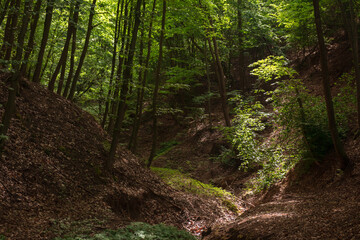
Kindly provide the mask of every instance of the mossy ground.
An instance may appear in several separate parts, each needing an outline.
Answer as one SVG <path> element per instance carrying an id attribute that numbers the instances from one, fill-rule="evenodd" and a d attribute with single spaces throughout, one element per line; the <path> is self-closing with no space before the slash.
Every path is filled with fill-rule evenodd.
<path id="1" fill-rule="evenodd" d="M 91 236 L 68 237 L 62 238 L 57 238 L 54 240 L 117 240 L 140 240 L 144 239 L 149 240 L 170 240 L 168 239 L 177 240 L 196 240 L 196 238 L 190 234 L 183 230 L 180 230 L 175 227 L 162 224 L 155 225 L 151 225 L 144 223 L 132 223 L 132 224 L 122 229 L 105 231 L 101 233 Z"/>
<path id="2" fill-rule="evenodd" d="M 210 197 L 219 199 L 224 207 L 237 214 L 240 211 L 236 205 L 236 197 L 231 193 L 221 188 L 208 184 L 203 183 L 182 173 L 178 170 L 163 168 L 152 167 L 151 170 L 157 174 L 160 177 L 168 184 L 172 187 L 178 190 L 183 191 L 202 196 Z"/>

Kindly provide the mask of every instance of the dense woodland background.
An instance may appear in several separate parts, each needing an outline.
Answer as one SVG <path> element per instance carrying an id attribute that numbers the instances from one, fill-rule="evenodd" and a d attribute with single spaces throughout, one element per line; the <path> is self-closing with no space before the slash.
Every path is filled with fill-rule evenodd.
<path id="1" fill-rule="evenodd" d="M 21 239 L 65 237 L 85 234 L 73 230 L 86 227 L 90 233 L 127 226 L 130 222 L 165 223 L 186 229 L 195 235 L 201 234 L 208 239 L 310 239 L 308 233 L 316 239 L 330 239 L 334 234 L 341 239 L 355 239 L 360 236 L 359 218 L 352 216 L 359 210 L 358 177 L 360 110 L 359 27 L 360 5 L 359 0 L 197 0 L 66 0 L 0 0 L 0 113 L 2 120 L 0 127 L 0 238 Z M 118 232 L 117 239 L 131 239 L 129 234 L 139 231 L 149 231 L 146 239 L 193 239 L 191 235 L 163 225 L 135 224 Z M 272 201 L 282 206 L 288 204 L 296 212 L 286 227 L 275 211 L 258 226 L 244 220 L 270 211 L 264 204 Z M 305 211 L 290 202 L 279 204 L 285 197 L 302 200 L 308 206 Z M 296 221 L 304 228 L 303 232 L 290 229 Z M 214 224 L 225 225 L 232 223 L 213 232 Z M 307 225 L 308 217 L 319 224 Z M 172 237 L 159 236 L 170 231 Z M 334 217 L 329 209 L 341 215 Z"/>

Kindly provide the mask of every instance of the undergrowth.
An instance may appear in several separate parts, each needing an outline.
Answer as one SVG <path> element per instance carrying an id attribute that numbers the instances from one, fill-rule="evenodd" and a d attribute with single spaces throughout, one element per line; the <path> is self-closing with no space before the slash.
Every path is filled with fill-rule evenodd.
<path id="1" fill-rule="evenodd" d="M 150 169 L 159 176 L 168 184 L 172 187 L 178 190 L 183 191 L 202 196 L 212 197 L 213 198 L 217 198 L 221 200 L 223 206 L 236 214 L 239 210 L 235 203 L 235 196 L 229 192 L 221 188 L 215 187 L 212 185 L 203 183 L 184 174 L 177 170 L 165 168 L 159 168 L 153 167 Z"/>
<path id="2" fill-rule="evenodd" d="M 270 56 L 251 65 L 253 69 L 252 74 L 258 77 L 258 88 L 255 93 L 263 94 L 268 97 L 267 101 L 271 104 L 273 110 L 271 115 L 264 113 L 262 105 L 250 98 L 246 99 L 240 96 L 234 97 L 235 107 L 235 115 L 232 127 L 224 127 L 222 130 L 226 138 L 231 145 L 231 149 L 226 149 L 218 158 L 223 162 L 233 162 L 235 157 L 239 167 L 245 171 L 249 168 L 259 168 L 257 176 L 248 183 L 248 192 L 257 192 L 268 187 L 283 178 L 289 170 L 293 168 L 299 161 L 309 169 L 315 161 L 320 161 L 333 146 L 331 137 L 328 127 L 328 121 L 325 102 L 323 98 L 309 93 L 300 79 L 296 79 L 297 72 L 287 66 L 287 60 L 283 57 Z M 356 105 L 355 90 L 352 73 L 343 75 L 338 82 L 343 86 L 337 96 L 333 98 L 336 114 L 336 118 L 340 136 L 345 138 L 349 130 L 348 125 L 348 120 Z M 273 127 L 273 138 L 261 139 L 261 133 L 266 127 L 265 121 Z M 273 89 L 266 91 L 260 88 L 266 82 L 272 83 Z"/>
<path id="3" fill-rule="evenodd" d="M 170 240 L 168 239 L 177 240 L 196 240 L 196 238 L 184 230 L 180 230 L 175 227 L 162 224 L 155 225 L 151 225 L 144 223 L 134 223 L 124 228 L 116 230 L 108 230 L 93 236 L 81 236 L 75 237 L 55 238 L 55 240 L 145 240 Z"/>

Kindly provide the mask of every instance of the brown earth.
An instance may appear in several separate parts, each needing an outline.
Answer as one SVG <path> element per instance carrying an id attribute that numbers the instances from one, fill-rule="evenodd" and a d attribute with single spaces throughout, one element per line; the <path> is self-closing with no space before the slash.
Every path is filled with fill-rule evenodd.
<path id="1" fill-rule="evenodd" d="M 168 186 L 150 171 L 142 167 L 137 158 L 125 149 L 119 149 L 114 171 L 111 175 L 102 169 L 106 156 L 106 151 L 109 147 L 109 138 L 92 116 L 58 95 L 49 92 L 41 86 L 22 80 L 20 84 L 20 92 L 16 102 L 17 110 L 8 133 L 9 137 L 0 164 L 0 234 L 12 239 L 49 239 L 76 231 L 96 232 L 109 228 L 121 227 L 133 221 L 142 221 L 150 223 L 162 223 L 174 225 L 180 228 L 189 227 L 189 222 L 200 221 L 205 225 L 209 225 L 214 221 L 227 221 L 234 215 L 213 199 L 201 198 L 175 190 Z M 3 74 L 0 78 L 0 117 L 3 113 L 6 101 L 8 76 Z"/>

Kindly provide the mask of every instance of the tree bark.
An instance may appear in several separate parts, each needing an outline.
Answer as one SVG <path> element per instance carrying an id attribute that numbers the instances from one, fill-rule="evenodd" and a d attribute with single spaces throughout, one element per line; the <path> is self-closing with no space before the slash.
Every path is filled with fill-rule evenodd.
<path id="1" fill-rule="evenodd" d="M 216 37 L 214 35 L 212 38 L 212 42 L 214 46 L 213 52 L 211 49 L 211 42 L 209 39 L 209 48 L 213 55 L 215 66 L 215 67 L 217 74 L 219 89 L 221 98 L 222 108 L 226 126 L 229 127 L 231 126 L 231 122 L 229 113 L 229 109 L 227 103 L 227 95 L 226 90 L 225 77 L 223 69 L 221 63 L 218 50 Z"/>
<path id="2" fill-rule="evenodd" d="M 37 0 L 33 10 L 34 14 L 32 19 L 30 33 L 26 49 L 25 48 L 25 53 L 24 60 L 27 61 L 28 61 L 33 50 L 35 38 L 35 35 L 39 18 L 41 9 L 42 0 Z M 25 75 L 27 71 L 27 67 L 28 63 L 26 62 L 24 63 L 23 63 L 21 68 L 23 74 Z"/>
<path id="3" fill-rule="evenodd" d="M 4 19 L 6 15 L 8 9 L 10 5 L 11 0 L 6 0 L 4 3 L 4 5 L 1 5 L 1 9 L 2 9 L 0 13 L 0 26 L 1 26 Z"/>
<path id="4" fill-rule="evenodd" d="M 163 0 L 163 10 L 162 17 L 161 32 L 159 46 L 159 54 L 156 71 L 155 72 L 155 86 L 153 94 L 152 112 L 153 118 L 153 130 L 152 143 L 152 147 L 150 155 L 147 163 L 147 167 L 150 168 L 151 165 L 156 153 L 157 139 L 157 134 L 158 136 L 157 129 L 157 103 L 158 93 L 161 77 L 160 75 L 161 69 L 163 50 L 163 44 L 165 32 L 166 9 L 166 0 Z"/>
<path id="5" fill-rule="evenodd" d="M 72 102 L 76 89 L 77 82 L 80 76 L 82 66 L 84 62 L 89 44 L 91 33 L 91 32 L 93 28 L 93 24 L 92 24 L 95 13 L 96 0 L 93 0 L 90 11 L 89 18 L 86 35 L 85 41 L 82 53 L 80 57 L 78 66 L 73 79 L 72 82 L 69 95 L 67 98 Z"/>
<path id="6" fill-rule="evenodd" d="M 124 19 L 125 17 L 122 36 L 121 43 L 121 47 L 119 53 L 118 65 L 116 74 L 115 83 L 115 87 L 113 95 L 113 98 L 110 104 L 110 112 L 109 121 L 107 129 L 108 134 L 112 134 L 114 129 L 115 122 L 115 118 L 116 118 L 119 101 L 119 95 L 121 83 L 121 78 L 123 71 L 123 65 L 126 53 L 126 49 L 128 49 L 127 44 L 128 43 L 127 38 L 127 34 L 130 35 L 131 26 L 130 22 L 131 16 L 131 12 L 129 15 L 128 11 L 129 1 L 125 6 Z"/>
<path id="7" fill-rule="evenodd" d="M 103 116 L 103 118 L 101 124 L 102 128 L 105 128 L 105 126 L 109 110 L 110 99 L 111 97 L 112 91 L 113 79 L 115 71 L 116 60 L 117 52 L 117 46 L 118 42 L 120 25 L 120 21 L 122 16 L 124 3 L 124 0 L 121 1 L 121 12 L 119 17 L 120 7 L 120 0 L 118 0 L 117 10 L 116 14 L 116 18 L 114 36 L 113 50 L 112 59 L 111 72 L 109 82 L 109 88 L 105 105 L 105 110 Z"/>
<path id="8" fill-rule="evenodd" d="M 143 106 L 144 93 L 147 79 L 148 69 L 151 53 L 151 49 L 152 43 L 151 39 L 153 26 L 153 22 L 154 14 L 156 6 L 156 0 L 154 0 L 153 3 L 150 21 L 149 25 L 149 29 L 147 41 L 148 41 L 147 48 L 147 55 L 141 72 L 140 75 L 139 81 L 141 81 L 141 86 L 139 90 L 137 102 L 138 108 L 135 117 L 134 124 L 132 132 L 131 140 L 129 144 L 129 148 L 134 154 L 136 151 L 137 147 L 137 143 L 138 133 L 140 126 L 142 118 Z"/>
<path id="9" fill-rule="evenodd" d="M 114 164 L 117 145 L 118 145 L 120 132 L 125 114 L 126 107 L 126 103 L 128 92 L 129 84 L 132 78 L 132 73 L 133 61 L 134 57 L 138 31 L 140 23 L 140 18 L 141 12 L 140 12 L 142 0 L 137 0 L 135 11 L 135 21 L 133 30 L 128 56 L 123 75 L 123 82 L 120 94 L 120 100 L 117 112 L 117 116 L 114 128 L 113 136 L 108 159 L 106 163 L 107 170 L 112 170 Z"/>
<path id="10" fill-rule="evenodd" d="M 47 3 L 45 20 L 43 34 L 40 49 L 38 55 L 37 62 L 34 73 L 33 78 L 33 82 L 39 83 L 41 81 L 40 76 L 45 49 L 47 44 L 51 25 L 53 12 L 54 6 L 54 1 L 56 0 L 48 0 Z"/>
<path id="11" fill-rule="evenodd" d="M 14 0 L 14 5 L 13 9 L 10 9 L 10 13 L 7 20 L 5 30 L 4 38 L 3 43 L 0 54 L 0 58 L 4 60 L 10 60 L 11 56 L 14 39 L 14 35 L 15 35 L 18 17 L 19 14 L 18 14 L 20 6 L 21 1 L 19 0 Z"/>
<path id="12" fill-rule="evenodd" d="M 76 44 L 77 34 L 77 27 L 79 16 L 80 7 L 81 1 L 77 0 L 76 3 L 75 7 L 74 12 L 73 22 L 71 26 L 72 32 L 71 54 L 70 59 L 70 63 L 68 76 L 63 94 L 63 97 L 67 97 L 70 88 L 71 82 L 73 75 L 75 63 Z"/>
<path id="13" fill-rule="evenodd" d="M 320 14 L 319 0 L 313 0 L 314 13 L 318 42 L 320 50 L 320 61 L 322 70 L 323 86 L 324 94 L 326 105 L 329 124 L 329 128 L 335 150 L 338 156 L 341 165 L 341 169 L 345 170 L 345 169 L 352 166 L 352 164 L 346 153 L 340 140 L 336 123 L 334 110 L 331 93 L 330 84 L 327 55 L 327 51 L 326 49 L 324 40 Z"/>
<path id="14" fill-rule="evenodd" d="M 238 32 L 239 56 L 239 61 L 240 87 L 241 90 L 245 91 L 246 87 L 246 83 L 245 64 L 244 50 L 243 43 L 243 36 L 244 38 L 243 29 L 242 10 L 242 0 L 238 0 Z"/>
<path id="15" fill-rule="evenodd" d="M 62 77 L 64 77 L 64 73 L 66 66 L 66 62 L 68 54 L 72 32 L 72 24 L 74 13 L 74 6 L 72 2 L 70 8 L 70 13 L 69 15 L 67 32 L 64 46 L 61 55 L 54 72 L 53 73 L 48 85 L 48 90 L 53 92 L 56 80 L 56 79 L 59 73 L 60 69 L 62 70 L 61 73 Z M 62 81 L 61 84 L 62 86 Z"/>
<path id="16" fill-rule="evenodd" d="M 27 29 L 30 16 L 30 9 L 32 4 L 32 0 L 26 0 L 24 6 L 24 12 L 23 16 L 20 30 L 18 35 L 16 53 L 13 65 L 15 72 L 11 78 L 11 87 L 9 88 L 8 99 L 5 107 L 5 111 L 2 119 L 2 123 L 0 126 L 0 136 L 7 136 L 6 135 L 8 130 L 10 126 L 11 120 L 16 107 L 16 95 L 18 91 L 19 82 L 21 77 L 21 62 L 23 53 L 23 49 L 25 36 Z M 2 154 L 5 143 L 6 138 L 0 137 L 0 160 L 2 155 Z"/>

